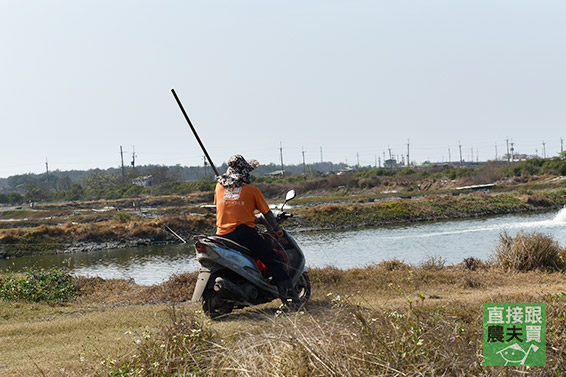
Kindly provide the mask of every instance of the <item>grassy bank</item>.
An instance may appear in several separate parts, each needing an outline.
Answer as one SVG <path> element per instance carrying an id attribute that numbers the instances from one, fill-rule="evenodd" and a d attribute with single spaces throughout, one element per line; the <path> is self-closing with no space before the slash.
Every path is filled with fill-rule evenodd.
<path id="1" fill-rule="evenodd" d="M 125 213 L 116 215 L 111 220 L 85 224 L 77 224 L 69 221 L 63 225 L 42 225 L 38 227 L 0 230 L 0 257 L 6 257 L 52 253 L 62 251 L 67 247 L 83 243 L 87 247 L 92 247 L 115 241 L 112 245 L 117 248 L 123 245 L 134 246 L 138 244 L 145 244 L 178 241 L 165 227 L 173 228 L 178 233 L 187 238 L 192 234 L 211 232 L 214 228 L 214 218 L 210 216 L 171 216 L 153 219 L 144 219 Z"/>
<path id="2" fill-rule="evenodd" d="M 120 211 L 115 208 L 98 212 L 86 208 L 94 206 L 94 202 L 79 204 L 76 210 L 72 211 L 69 204 L 47 205 L 35 210 L 25 209 L 9 211 L 2 216 L 13 218 L 13 223 L 4 222 L 1 227 L 13 226 L 12 228 L 0 229 L 0 257 L 5 257 L 73 251 L 85 251 L 101 248 L 112 248 L 178 241 L 166 228 L 167 225 L 187 240 L 194 234 L 214 232 L 214 214 L 196 206 L 186 207 L 187 198 L 180 202 L 180 207 L 170 206 L 180 197 L 146 199 L 145 205 L 157 205 L 166 203 L 168 207 L 151 207 L 150 218 L 141 217 L 141 210 Z M 424 196 L 411 199 L 386 198 L 375 202 L 370 196 L 359 194 L 348 197 L 349 203 L 332 204 L 298 207 L 289 211 L 297 216 L 285 225 L 294 228 L 321 229 L 350 228 L 438 220 L 458 219 L 515 213 L 546 211 L 563 207 L 566 203 L 566 188 L 557 188 L 542 190 L 523 189 L 508 193 L 453 195 L 449 194 Z M 196 195 L 190 198 L 196 200 L 201 197 Z M 104 202 L 105 206 L 118 203 Z M 196 214 L 195 210 L 200 210 L 202 214 Z M 58 207 L 61 213 L 56 217 Z M 301 198 L 308 202 L 310 198 Z M 318 196 L 317 201 L 324 200 Z"/>
<path id="3" fill-rule="evenodd" d="M 413 199 L 396 199 L 377 202 L 366 202 L 351 204 L 329 205 L 298 208 L 294 211 L 303 219 L 303 225 L 307 226 L 327 228 L 343 228 L 424 221 L 470 218 L 485 216 L 542 211 L 560 208 L 566 204 L 566 189 L 561 189 L 532 192 L 518 192 L 506 194 L 485 194 L 477 193 L 456 196 L 450 195 L 432 195 L 425 197 Z"/>
<path id="4" fill-rule="evenodd" d="M 566 285 L 563 273 L 538 271 L 518 272 L 483 266 L 473 271 L 461 266 L 446 266 L 436 263 L 415 267 L 392 261 L 361 269 L 343 270 L 328 268 L 311 270 L 314 296 L 308 306 L 300 313 L 286 313 L 279 311 L 277 302 L 236 312 L 221 320 L 212 322 L 203 317 L 197 305 L 184 303 L 192 291 L 195 274 L 179 276 L 160 286 L 144 287 L 125 281 L 80 278 L 77 282 L 78 298 L 61 303 L 3 302 L 0 306 L 0 376 L 164 376 L 185 375 L 210 376 L 403 376 L 430 375 L 471 376 L 504 376 L 503 368 L 485 368 L 481 366 L 482 326 L 481 304 L 485 302 L 547 302 L 547 368 L 510 368 L 528 376 L 555 376 L 566 368 Z"/>

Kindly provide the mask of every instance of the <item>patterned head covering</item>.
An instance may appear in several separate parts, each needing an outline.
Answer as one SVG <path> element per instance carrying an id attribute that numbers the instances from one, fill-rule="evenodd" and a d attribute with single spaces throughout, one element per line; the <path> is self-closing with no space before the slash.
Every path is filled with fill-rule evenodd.
<path id="1" fill-rule="evenodd" d="M 228 161 L 228 168 L 225 174 L 221 176 L 217 177 L 218 182 L 223 186 L 229 188 L 241 187 L 245 184 L 250 184 L 250 172 L 258 166 L 259 166 L 259 162 L 256 160 L 252 160 L 246 161 L 243 156 L 239 155 L 233 155 Z"/>

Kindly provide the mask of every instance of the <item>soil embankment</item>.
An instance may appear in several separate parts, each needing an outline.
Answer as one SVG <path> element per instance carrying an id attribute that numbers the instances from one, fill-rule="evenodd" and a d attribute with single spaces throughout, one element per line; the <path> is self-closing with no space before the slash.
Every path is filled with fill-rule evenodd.
<path id="1" fill-rule="evenodd" d="M 0 231 L 0 258 L 37 254 L 76 252 L 178 242 L 171 229 L 186 240 L 197 234 L 214 232 L 214 212 L 205 206 L 207 195 L 193 196 L 189 200 L 178 197 L 140 199 L 126 212 L 123 201 L 77 203 L 47 204 L 35 209 L 12 210 L 5 214 Z M 446 192 L 415 197 L 403 196 L 373 198 L 367 195 L 354 194 L 341 197 L 343 201 L 332 204 L 315 204 L 328 202 L 329 196 L 316 198 L 303 197 L 296 201 L 305 205 L 288 210 L 295 215 L 286 223 L 286 227 L 295 231 L 308 230 L 326 230 L 469 218 L 509 214 L 548 211 L 563 207 L 566 203 L 566 189 L 560 188 L 532 191 L 520 190 L 503 193 L 462 193 Z M 7 220 L 6 216 L 14 217 Z"/>

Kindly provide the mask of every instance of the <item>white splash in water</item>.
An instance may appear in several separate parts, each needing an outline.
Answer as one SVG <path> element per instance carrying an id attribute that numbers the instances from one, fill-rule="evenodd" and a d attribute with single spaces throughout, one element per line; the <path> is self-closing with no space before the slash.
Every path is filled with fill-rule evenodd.
<path id="1" fill-rule="evenodd" d="M 561 209 L 553 220 L 555 222 L 566 222 L 566 207 L 565 207 Z"/>

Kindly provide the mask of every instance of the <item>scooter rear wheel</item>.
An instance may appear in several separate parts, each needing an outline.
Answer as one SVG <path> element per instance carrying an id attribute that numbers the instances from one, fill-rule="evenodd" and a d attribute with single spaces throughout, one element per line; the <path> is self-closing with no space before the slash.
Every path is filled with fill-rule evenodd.
<path id="1" fill-rule="evenodd" d="M 233 309 L 232 305 L 226 303 L 223 298 L 219 296 L 217 292 L 212 289 L 207 289 L 203 292 L 202 299 L 202 307 L 205 314 L 211 318 L 215 318 L 223 315 L 231 313 Z"/>

